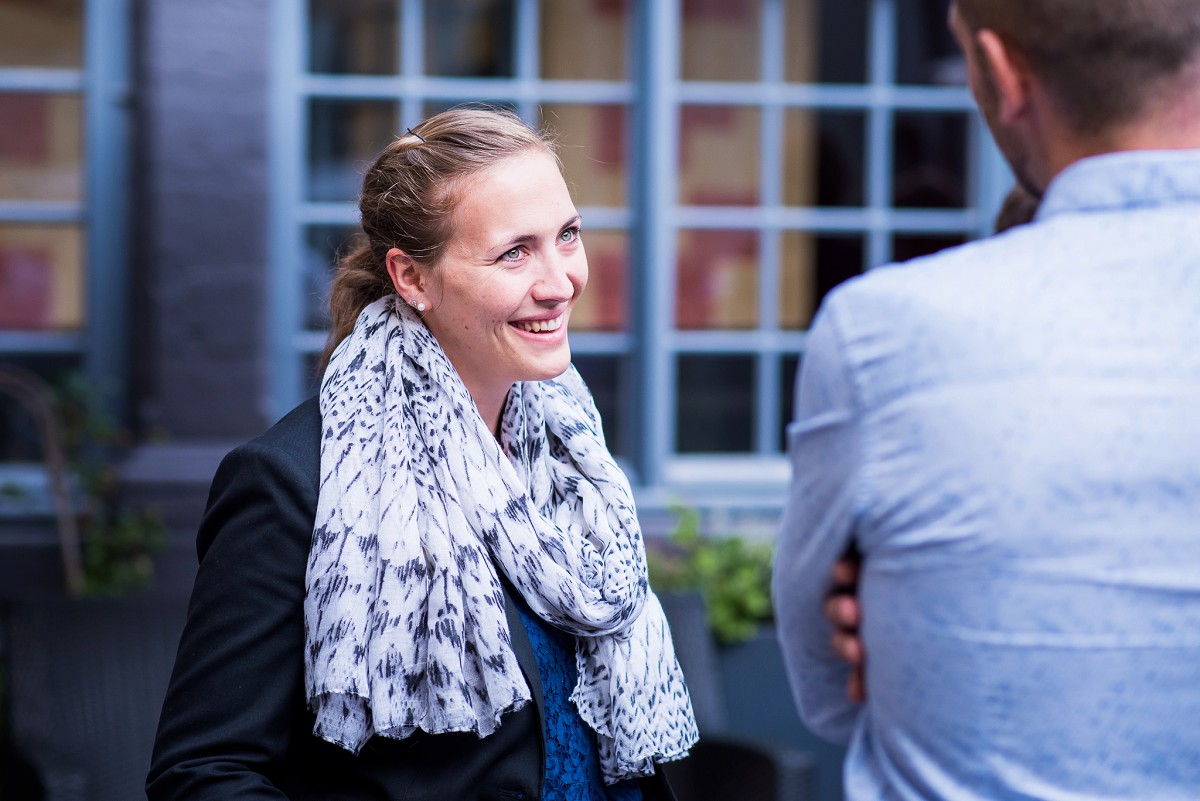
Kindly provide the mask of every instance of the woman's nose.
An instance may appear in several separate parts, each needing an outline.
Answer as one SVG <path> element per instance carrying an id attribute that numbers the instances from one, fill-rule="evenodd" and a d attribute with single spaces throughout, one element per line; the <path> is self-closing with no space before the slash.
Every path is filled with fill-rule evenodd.
<path id="1" fill-rule="evenodd" d="M 579 278 L 574 274 L 578 272 L 575 262 L 580 260 L 578 253 L 570 256 L 555 253 L 543 259 L 543 270 L 541 278 L 534 288 L 534 296 L 536 300 L 562 302 L 570 300 L 576 294 Z"/>

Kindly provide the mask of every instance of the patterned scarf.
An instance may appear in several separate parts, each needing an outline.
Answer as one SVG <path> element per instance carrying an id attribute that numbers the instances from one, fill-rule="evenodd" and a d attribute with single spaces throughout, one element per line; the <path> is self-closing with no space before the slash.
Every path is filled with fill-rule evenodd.
<path id="1" fill-rule="evenodd" d="M 316 719 L 314 735 L 357 752 L 373 734 L 402 739 L 421 729 L 429 734 L 470 730 L 484 737 L 496 729 L 503 714 L 528 704 L 531 696 L 512 649 L 499 568 L 538 616 L 575 636 L 578 682 L 570 699 L 596 735 L 605 782 L 652 774 L 654 762 L 681 758 L 697 738 L 695 720 L 661 607 L 647 584 L 643 543 L 630 486 L 605 446 L 595 403 L 573 367 L 556 380 L 515 384 L 503 413 L 499 443 L 481 418 L 456 371 L 432 334 L 398 297 L 393 294 L 368 306 L 327 367 L 320 394 L 322 424 L 320 495 L 306 579 L 306 692 Z"/>

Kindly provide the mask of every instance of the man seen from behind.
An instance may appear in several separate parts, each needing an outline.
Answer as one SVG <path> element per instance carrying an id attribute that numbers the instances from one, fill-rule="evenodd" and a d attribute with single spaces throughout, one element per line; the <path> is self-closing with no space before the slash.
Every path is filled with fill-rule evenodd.
<path id="1" fill-rule="evenodd" d="M 844 783 L 847 799 L 1195 799 L 1200 795 L 1200 4 L 1193 0 L 956 0 L 948 21 L 964 52 L 972 93 L 1019 182 L 1041 202 L 1034 223 L 900 266 L 886 266 L 840 286 L 828 296 L 809 334 L 789 441 L 793 480 L 777 553 L 774 587 L 781 643 L 802 718 L 816 733 L 848 744 Z M 858 581 L 859 629 L 836 634 L 821 614 L 833 565 L 851 548 L 861 555 Z M 865 651 L 865 703 L 846 663 L 847 641 Z"/>

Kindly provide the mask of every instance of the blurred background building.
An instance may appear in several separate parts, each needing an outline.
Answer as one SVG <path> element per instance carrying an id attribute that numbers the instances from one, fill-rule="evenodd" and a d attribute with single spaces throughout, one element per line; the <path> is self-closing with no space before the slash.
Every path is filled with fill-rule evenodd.
<path id="1" fill-rule="evenodd" d="M 324 304 L 333 255 L 356 231 L 356 191 L 364 165 L 390 138 L 432 113 L 468 100 L 503 104 L 560 135 L 568 178 L 584 220 L 592 283 L 572 319 L 574 360 L 596 394 L 611 445 L 631 473 L 649 530 L 670 526 L 669 504 L 681 502 L 704 511 L 707 527 L 771 536 L 785 487 L 784 435 L 806 328 L 823 295 L 838 282 L 879 264 L 924 254 L 987 233 L 1010 178 L 972 106 L 940 0 L 0 0 L 0 367 L 21 367 L 58 385 L 72 375 L 121 432 L 117 464 L 124 503 L 161 510 L 170 536 L 150 588 L 120 599 L 81 601 L 67 597 L 44 446 L 26 407 L 0 394 L 0 649 L 9 659 L 12 737 L 78 771 L 90 799 L 138 798 L 158 708 L 194 568 L 192 536 L 216 462 L 229 447 L 263 429 L 315 389 L 314 361 L 324 342 Z M 36 690 L 56 699 L 54 707 L 31 703 Z"/>

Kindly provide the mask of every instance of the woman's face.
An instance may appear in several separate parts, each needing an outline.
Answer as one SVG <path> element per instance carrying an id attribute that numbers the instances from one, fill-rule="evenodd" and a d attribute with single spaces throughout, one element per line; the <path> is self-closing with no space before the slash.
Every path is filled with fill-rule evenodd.
<path id="1" fill-rule="evenodd" d="M 498 413 L 513 382 L 554 378 L 565 371 L 571 361 L 566 329 L 569 315 L 588 279 L 588 267 L 580 233 L 580 219 L 553 156 L 532 151 L 505 159 L 468 183 L 454 217 L 454 231 L 433 274 L 427 277 L 431 304 L 422 316 L 456 368 L 485 418 Z"/>

